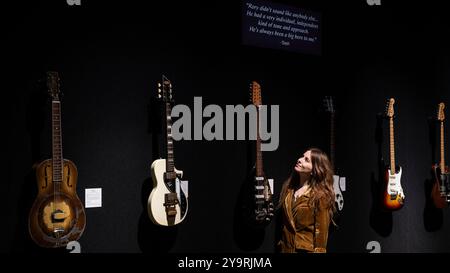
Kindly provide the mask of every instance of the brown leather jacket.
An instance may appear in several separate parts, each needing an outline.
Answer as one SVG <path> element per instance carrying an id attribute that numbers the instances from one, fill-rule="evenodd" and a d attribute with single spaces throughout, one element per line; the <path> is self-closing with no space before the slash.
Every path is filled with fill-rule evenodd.
<path id="1" fill-rule="evenodd" d="M 325 253 L 326 249 L 330 219 L 327 209 L 319 201 L 319 205 L 315 213 L 313 208 L 308 205 L 308 202 L 310 198 L 310 192 L 306 193 L 296 200 L 294 202 L 293 194 L 293 190 L 289 190 L 282 206 L 283 212 L 283 223 L 282 236 L 278 245 L 282 253 L 294 253 L 299 251 L 314 252 L 320 252 Z"/>

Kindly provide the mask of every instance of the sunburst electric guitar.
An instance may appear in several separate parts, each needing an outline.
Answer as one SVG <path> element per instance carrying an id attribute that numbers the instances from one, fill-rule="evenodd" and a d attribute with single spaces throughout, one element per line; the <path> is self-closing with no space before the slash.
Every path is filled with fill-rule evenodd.
<path id="1" fill-rule="evenodd" d="M 402 208 L 404 204 L 405 197 L 401 183 L 402 169 L 401 167 L 396 165 L 395 158 L 394 128 L 394 107 L 395 99 L 390 98 L 387 104 L 387 117 L 389 118 L 390 138 L 390 165 L 386 167 L 385 176 L 385 186 L 383 192 L 383 204 L 385 209 L 392 210 L 397 210 Z"/>
<path id="2" fill-rule="evenodd" d="M 171 103 L 173 103 L 172 88 L 171 82 L 167 78 L 163 76 L 162 82 L 158 84 L 158 98 L 162 100 L 164 104 L 165 112 L 164 118 L 165 120 L 166 134 L 165 138 L 166 142 L 166 159 L 158 159 L 153 162 L 151 166 L 151 171 L 153 183 L 153 189 L 148 199 L 148 214 L 153 223 L 162 226 L 172 226 L 181 223 L 186 217 L 188 210 L 188 201 L 187 196 L 181 186 L 181 179 L 183 172 L 174 168 L 174 157 L 173 140 L 171 130 L 172 125 L 171 114 Z"/>
<path id="3" fill-rule="evenodd" d="M 433 185 L 431 195 L 434 203 L 437 208 L 443 208 L 447 207 L 450 202 L 450 175 L 448 166 L 445 165 L 444 148 L 444 122 L 445 116 L 444 112 L 445 104 L 440 102 L 438 109 L 438 114 L 437 118 L 440 124 L 440 163 L 433 166 L 432 169 L 434 175 L 435 181 Z"/>
<path id="4" fill-rule="evenodd" d="M 36 170 L 38 193 L 29 215 L 29 230 L 31 237 L 39 246 L 51 248 L 64 247 L 71 241 L 75 241 L 79 239 L 85 228 L 86 221 L 85 212 L 82 203 L 77 195 L 76 187 L 77 181 L 77 168 L 73 162 L 63 158 L 62 150 L 61 115 L 61 108 L 59 84 L 59 77 L 57 72 L 47 72 L 47 86 L 52 99 L 52 158 L 44 161 L 37 165 Z"/>
<path id="5" fill-rule="evenodd" d="M 256 106 L 257 110 L 257 127 L 256 152 L 255 175 L 254 177 L 255 191 L 255 204 L 254 208 L 255 220 L 257 224 L 265 224 L 270 223 L 273 217 L 274 207 L 272 198 L 273 192 L 272 188 L 267 178 L 264 173 L 263 168 L 263 161 L 261 147 L 261 140 L 259 132 L 259 123 L 260 115 L 259 108 L 262 104 L 261 91 L 261 86 L 257 82 L 253 81 L 250 86 L 250 93 L 251 103 Z"/>

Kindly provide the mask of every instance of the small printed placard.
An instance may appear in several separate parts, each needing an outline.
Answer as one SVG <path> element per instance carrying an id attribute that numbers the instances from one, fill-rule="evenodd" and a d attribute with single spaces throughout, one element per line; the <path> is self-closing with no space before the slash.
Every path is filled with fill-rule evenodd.
<path id="1" fill-rule="evenodd" d="M 102 207 L 102 188 L 92 188 L 88 189 L 85 189 L 85 208 L 93 208 Z"/>

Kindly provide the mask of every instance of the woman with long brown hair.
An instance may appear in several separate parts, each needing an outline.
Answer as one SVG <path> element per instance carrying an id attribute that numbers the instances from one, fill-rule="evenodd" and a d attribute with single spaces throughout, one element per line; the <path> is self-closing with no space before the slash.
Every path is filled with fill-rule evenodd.
<path id="1" fill-rule="evenodd" d="M 332 220 L 335 209 L 335 196 L 333 188 L 333 172 L 331 164 L 326 154 L 319 149 L 312 148 L 307 150 L 297 162 L 291 175 L 283 185 L 281 193 L 278 207 L 282 209 L 283 221 L 282 234 L 281 239 L 278 244 L 281 252 L 285 253 L 306 252 L 326 252 L 329 225 Z"/>

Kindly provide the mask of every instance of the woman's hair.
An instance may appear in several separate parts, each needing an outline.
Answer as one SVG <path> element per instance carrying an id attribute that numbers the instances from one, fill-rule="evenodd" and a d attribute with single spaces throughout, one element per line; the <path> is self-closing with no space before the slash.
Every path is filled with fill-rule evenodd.
<path id="1" fill-rule="evenodd" d="M 333 185 L 333 175 L 334 173 L 330 162 L 326 154 L 317 148 L 310 148 L 311 156 L 312 169 L 311 178 L 309 182 L 309 186 L 311 191 L 311 197 L 309 201 L 309 204 L 312 208 L 317 209 L 320 201 L 321 205 L 329 210 L 330 219 L 333 219 L 333 215 L 336 209 L 335 206 L 335 195 Z M 281 207 L 287 195 L 289 190 L 293 190 L 298 189 L 300 181 L 300 176 L 294 169 L 288 179 L 283 183 L 278 206 L 279 209 Z"/>

